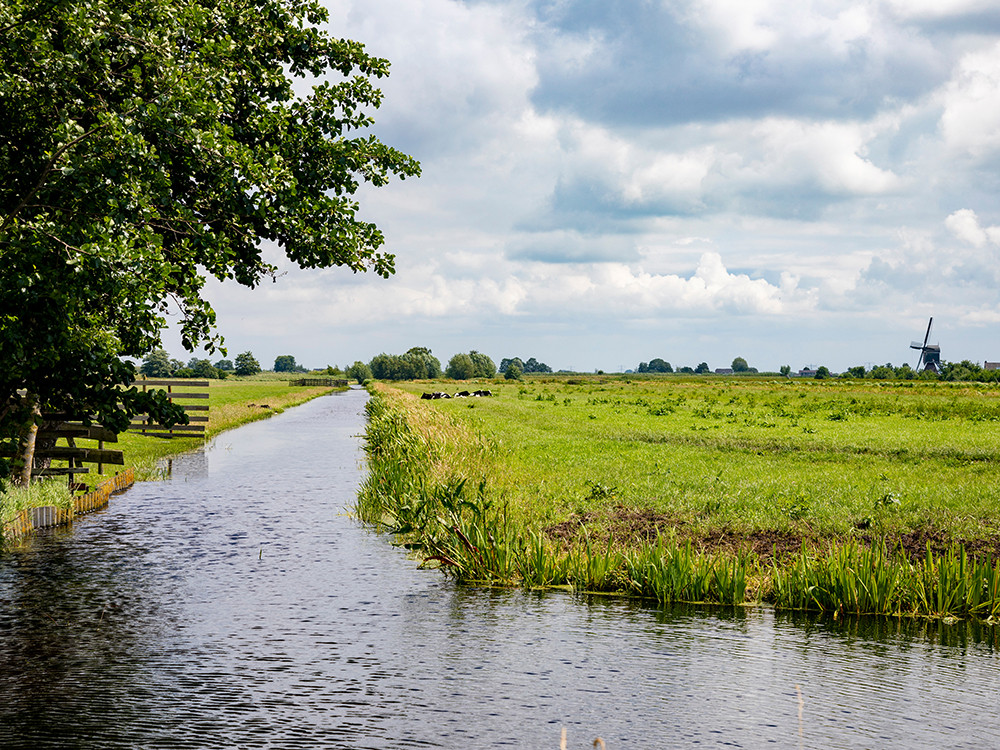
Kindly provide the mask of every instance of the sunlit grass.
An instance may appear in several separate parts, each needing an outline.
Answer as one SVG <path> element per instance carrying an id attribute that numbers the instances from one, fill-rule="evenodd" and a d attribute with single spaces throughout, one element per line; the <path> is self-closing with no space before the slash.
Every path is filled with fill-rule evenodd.
<path id="1" fill-rule="evenodd" d="M 33 483 L 27 488 L 8 486 L 0 495 L 0 526 L 13 520 L 16 515 L 22 511 L 33 507 L 54 506 L 69 510 L 73 501 L 65 480 L 49 479 Z"/>
<path id="2" fill-rule="evenodd" d="M 572 385 L 552 381 L 522 385 L 493 384 L 497 398 L 420 402 L 416 411 L 430 409 L 457 420 L 471 433 L 504 453 L 502 472 L 509 476 L 508 499 L 523 513 L 545 523 L 605 506 L 605 499 L 589 497 L 589 482 L 614 488 L 615 503 L 670 512 L 703 529 L 803 529 L 815 534 L 846 534 L 859 525 L 890 533 L 931 525 L 944 526 L 957 537 L 992 533 L 1000 488 L 1000 390 L 926 383 L 907 388 L 841 382 L 827 386 L 798 381 L 716 383 L 696 380 L 673 382 L 668 380 Z M 486 463 L 468 459 L 462 465 L 484 473 Z"/>
<path id="3" fill-rule="evenodd" d="M 359 498 L 359 515 L 422 550 L 425 559 L 464 580 L 531 586 L 567 585 L 579 590 L 618 591 L 669 601 L 702 601 L 737 604 L 748 598 L 774 601 L 777 606 L 854 613 L 997 616 L 1000 611 L 1000 571 L 987 554 L 973 558 L 965 545 L 991 550 L 997 534 L 996 508 L 1000 491 L 1000 392 L 993 387 L 920 384 L 898 387 L 867 384 L 699 380 L 563 382 L 551 378 L 527 384 L 492 383 L 494 398 L 421 401 L 420 390 L 458 390 L 452 383 L 376 385 L 368 438 L 371 474 Z M 801 539 L 801 555 L 756 550 L 750 551 L 751 539 Z M 911 538 L 932 533 L 938 547 L 915 559 Z M 637 536 L 626 522 L 638 517 L 657 521 Z"/>

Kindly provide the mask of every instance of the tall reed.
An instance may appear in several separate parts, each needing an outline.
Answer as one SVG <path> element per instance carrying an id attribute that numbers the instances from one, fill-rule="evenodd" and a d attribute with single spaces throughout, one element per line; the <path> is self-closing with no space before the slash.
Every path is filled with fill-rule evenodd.
<path id="1" fill-rule="evenodd" d="M 963 546 L 953 545 L 943 554 L 935 554 L 929 545 L 922 563 L 912 563 L 901 550 L 891 554 L 883 541 L 868 547 L 853 543 L 836 546 L 824 555 L 812 554 L 804 547 L 792 561 L 772 566 L 772 598 L 776 608 L 826 611 L 847 614 L 870 614 L 891 615 L 914 614 L 943 617 L 956 616 L 975 616 L 993 618 L 1000 616 L 1000 563 L 994 564 L 991 559 L 972 560 Z"/>

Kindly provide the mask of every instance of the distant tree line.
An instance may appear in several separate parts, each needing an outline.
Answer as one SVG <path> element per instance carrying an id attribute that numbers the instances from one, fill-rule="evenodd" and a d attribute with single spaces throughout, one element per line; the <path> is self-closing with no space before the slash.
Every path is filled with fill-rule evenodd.
<path id="1" fill-rule="evenodd" d="M 525 361 L 518 357 L 512 358 L 505 358 L 501 361 L 499 372 L 504 375 L 507 380 L 519 380 L 524 374 L 541 373 L 552 373 L 552 369 L 547 364 L 537 361 L 536 358 L 532 357 Z"/>
<path id="2" fill-rule="evenodd" d="M 233 363 L 228 360 L 220 360 L 213 365 L 208 359 L 192 358 L 186 364 L 180 360 L 173 358 L 162 348 L 157 348 L 148 353 L 138 369 L 139 373 L 149 378 L 200 378 L 223 379 L 235 370 Z"/>
<path id="3" fill-rule="evenodd" d="M 173 358 L 162 348 L 157 348 L 147 354 L 138 370 L 140 374 L 150 378 L 202 378 L 223 379 L 232 374 L 239 376 L 250 376 L 260 373 L 262 369 L 256 357 L 249 351 L 243 352 L 236 356 L 235 360 L 221 359 L 213 364 L 208 359 L 192 358 L 185 365 L 182 361 Z M 293 355 L 279 355 L 274 362 L 274 372 L 300 373 L 309 371 L 297 363 Z"/>
<path id="4" fill-rule="evenodd" d="M 415 380 L 448 378 L 456 380 L 465 380 L 475 378 L 493 378 L 497 372 L 497 367 L 490 357 L 475 350 L 454 355 L 443 370 L 439 360 L 427 347 L 414 347 L 401 355 L 382 353 L 373 357 L 367 364 L 358 360 L 346 370 L 346 375 L 360 383 L 371 378 L 382 380 Z"/>
<path id="5" fill-rule="evenodd" d="M 414 347 L 402 355 L 394 355 L 383 353 L 375 356 L 368 364 L 370 372 L 370 377 L 381 380 L 398 380 L 431 379 L 441 377 L 442 371 L 440 361 L 432 355 L 431 350 L 424 347 Z"/>
<path id="6" fill-rule="evenodd" d="M 713 371 L 706 362 L 701 362 L 696 367 L 683 366 L 676 369 L 668 362 L 661 358 L 655 358 L 647 362 L 640 362 L 636 370 L 637 373 L 646 374 L 665 374 L 669 373 L 688 374 L 709 374 Z M 746 359 L 742 357 L 737 357 L 732 361 L 731 368 L 734 373 L 758 373 L 757 369 L 749 366 Z"/>
<path id="7" fill-rule="evenodd" d="M 848 368 L 840 377 L 856 379 L 893 380 L 915 380 L 913 379 L 971 382 L 1000 382 L 1000 370 L 989 370 L 969 360 L 959 362 L 942 362 L 939 373 L 932 370 L 915 371 L 907 363 L 897 367 L 889 363 L 875 366 L 869 369 L 862 365 Z"/>
<path id="8" fill-rule="evenodd" d="M 308 369 L 298 364 L 295 357 L 291 355 L 279 355 L 275 360 L 273 368 L 273 372 L 298 372 L 296 373 L 308 372 Z"/>

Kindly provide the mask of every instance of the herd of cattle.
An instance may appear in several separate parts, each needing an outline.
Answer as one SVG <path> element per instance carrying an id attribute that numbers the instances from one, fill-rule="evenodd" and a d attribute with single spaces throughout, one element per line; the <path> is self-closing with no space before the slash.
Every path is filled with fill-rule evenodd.
<path id="1" fill-rule="evenodd" d="M 478 397 L 488 397 L 493 395 L 490 390 L 477 390 L 472 392 L 468 391 L 461 391 L 453 395 L 442 392 L 423 393 L 421 396 L 422 399 L 442 399 L 455 398 Z"/>

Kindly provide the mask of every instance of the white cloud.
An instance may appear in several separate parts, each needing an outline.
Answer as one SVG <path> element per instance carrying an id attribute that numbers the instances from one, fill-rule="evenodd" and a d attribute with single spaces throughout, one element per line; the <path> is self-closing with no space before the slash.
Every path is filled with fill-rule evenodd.
<path id="1" fill-rule="evenodd" d="M 994 0 L 887 0 L 887 4 L 893 11 L 896 16 L 911 19 L 942 19 L 994 10 L 996 6 Z"/>
<path id="2" fill-rule="evenodd" d="M 940 122 L 940 127 L 946 143 L 951 150 L 966 153 L 974 157 L 980 157 L 997 151 L 1000 147 L 1000 42 L 989 49 L 968 54 L 962 58 L 942 95 L 944 109 Z"/>
<path id="3" fill-rule="evenodd" d="M 948 216 L 945 223 L 948 228 L 957 238 L 969 243 L 976 247 L 982 247 L 988 240 L 987 233 L 980 227 L 976 213 L 968 209 L 961 209 Z"/>
<path id="4" fill-rule="evenodd" d="M 869 34 L 872 30 L 873 20 L 867 3 L 818 2 L 805 0 L 694 0 L 685 14 L 687 22 L 701 28 L 720 43 L 722 53 L 731 55 L 746 51 L 759 52 L 807 43 L 815 47 L 819 46 L 841 55 L 849 54 L 853 43 Z"/>
<path id="5" fill-rule="evenodd" d="M 397 275 L 389 281 L 339 272 L 297 272 L 243 296 L 211 287 L 225 331 L 238 349 L 254 348 L 243 337 L 261 337 L 306 362 L 359 357 L 419 343 L 442 350 L 458 339 L 476 349 L 491 330 L 500 357 L 518 353 L 521 339 L 532 335 L 581 354 L 563 363 L 596 367 L 592 333 L 603 326 L 626 364 L 648 356 L 649 332 L 676 328 L 678 346 L 691 346 L 690 361 L 731 361 L 733 331 L 782 360 L 752 363 L 763 368 L 820 355 L 831 368 L 887 358 L 870 340 L 901 326 L 903 346 L 932 313 L 951 359 L 959 326 L 990 324 L 1000 306 L 1000 224 L 993 162 L 1000 154 L 1000 35 L 973 16 L 995 10 L 995 2 L 965 0 L 701 0 L 610 5 L 582 0 L 485 2 L 450 0 L 329 0 L 334 34 L 360 40 L 393 65 L 373 132 L 422 161 L 424 177 L 360 193 L 362 215 L 384 229 L 387 249 L 397 254 Z M 330 341 L 351 354 L 325 356 Z M 767 321 L 750 335 L 743 326 L 756 319 Z M 832 338 L 846 342 L 835 356 Z"/>
<path id="6" fill-rule="evenodd" d="M 899 187 L 899 178 L 889 170 L 879 168 L 866 157 L 866 145 L 878 131 L 871 125 L 846 122 L 807 122 L 784 119 L 768 118 L 751 127 L 746 152 L 753 155 L 743 168 L 743 172 L 752 174 L 756 181 L 787 184 L 814 183 L 829 193 L 871 195 L 887 192 Z"/>
<path id="7" fill-rule="evenodd" d="M 960 209 L 947 217 L 945 224 L 955 237 L 977 248 L 982 248 L 989 243 L 1000 246 L 1000 226 L 982 227 L 975 212 L 969 209 Z"/>

